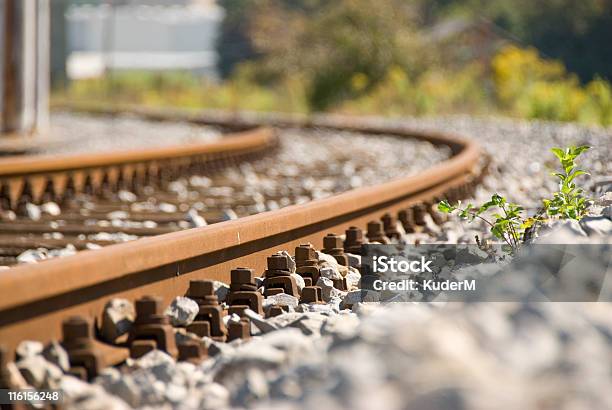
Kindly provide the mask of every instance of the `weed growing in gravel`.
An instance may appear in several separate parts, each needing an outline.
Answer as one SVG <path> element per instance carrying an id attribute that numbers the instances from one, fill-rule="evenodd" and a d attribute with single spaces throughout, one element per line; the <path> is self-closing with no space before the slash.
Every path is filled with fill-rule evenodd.
<path id="1" fill-rule="evenodd" d="M 490 226 L 491 233 L 496 237 L 503 240 L 511 253 L 516 253 L 520 246 L 526 229 L 532 227 L 535 223 L 544 221 L 547 217 L 579 220 L 586 214 L 587 206 L 587 199 L 583 194 L 584 190 L 576 186 L 575 178 L 581 175 L 589 175 L 586 171 L 577 168 L 576 158 L 591 147 L 585 146 L 571 146 L 565 149 L 555 148 L 551 150 L 558 159 L 561 165 L 562 171 L 553 173 L 559 180 L 559 191 L 553 193 L 552 199 L 543 199 L 544 208 L 542 212 L 532 217 L 524 217 L 522 214 L 525 209 L 517 204 L 511 203 L 497 193 L 493 195 L 490 200 L 478 207 L 470 203 L 462 207 L 460 200 L 456 205 L 452 205 L 447 201 L 441 201 L 438 205 L 438 210 L 444 213 L 451 213 L 458 210 L 458 216 L 471 222 L 478 218 Z M 497 210 L 493 215 L 493 220 L 482 215 L 489 210 Z"/>
<path id="2" fill-rule="evenodd" d="M 448 213 L 455 211 L 459 211 L 459 216 L 471 222 L 477 218 L 480 219 L 490 226 L 491 233 L 496 237 L 505 241 L 511 253 L 518 251 L 523 232 L 535 222 L 535 218 L 530 218 L 524 219 L 521 215 L 523 208 L 516 204 L 508 202 L 506 199 L 498 194 L 494 194 L 491 199 L 480 206 L 476 207 L 469 202 L 465 207 L 461 208 L 461 201 L 456 205 L 452 205 L 447 201 L 442 201 L 438 204 L 438 208 L 441 212 Z M 498 210 L 493 215 L 494 219 L 493 221 L 482 215 L 490 209 Z"/>
<path id="3" fill-rule="evenodd" d="M 589 146 L 571 146 L 565 149 L 555 148 L 551 150 L 558 159 L 561 165 L 562 172 L 553 173 L 559 180 L 559 191 L 554 193 L 552 199 L 543 199 L 545 213 L 550 216 L 557 216 L 568 219 L 580 220 L 586 213 L 587 207 L 586 203 L 587 199 L 583 194 L 583 189 L 577 187 L 574 181 L 577 176 L 589 174 L 585 171 L 577 168 L 576 160 L 579 155 L 589 149 Z"/>

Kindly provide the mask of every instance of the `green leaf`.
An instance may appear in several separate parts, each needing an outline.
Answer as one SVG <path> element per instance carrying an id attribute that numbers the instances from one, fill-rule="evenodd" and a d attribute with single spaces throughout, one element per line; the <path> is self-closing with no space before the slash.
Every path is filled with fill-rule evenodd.
<path id="1" fill-rule="evenodd" d="M 563 150 L 560 148 L 552 148 L 551 150 L 556 157 L 560 160 L 562 160 L 563 159 L 565 154 Z"/>
<path id="2" fill-rule="evenodd" d="M 441 212 L 446 213 L 450 213 L 455 209 L 450 203 L 445 200 L 442 200 L 438 205 L 438 210 Z"/>
<path id="3" fill-rule="evenodd" d="M 590 149 L 592 147 L 585 145 L 577 147 L 573 147 L 573 154 L 576 156 L 580 155 L 581 153 L 586 151 Z"/>
<path id="4" fill-rule="evenodd" d="M 578 176 L 583 175 L 589 175 L 586 171 L 580 170 L 575 170 L 574 172 L 567 177 L 567 182 L 571 182 L 572 180 Z"/>

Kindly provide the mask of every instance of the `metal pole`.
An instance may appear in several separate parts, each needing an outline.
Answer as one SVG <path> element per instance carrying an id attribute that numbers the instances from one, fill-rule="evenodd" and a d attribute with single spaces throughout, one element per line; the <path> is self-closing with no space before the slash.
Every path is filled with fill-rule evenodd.
<path id="1" fill-rule="evenodd" d="M 1 31 L 0 66 L 0 133 L 31 133 L 45 128 L 48 123 L 49 55 L 49 0 L 0 0 Z"/>

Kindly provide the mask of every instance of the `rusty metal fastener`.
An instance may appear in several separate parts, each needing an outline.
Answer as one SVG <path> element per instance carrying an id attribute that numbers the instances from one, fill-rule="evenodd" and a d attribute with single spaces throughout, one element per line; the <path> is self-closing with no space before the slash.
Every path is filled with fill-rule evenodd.
<path id="1" fill-rule="evenodd" d="M 249 306 L 243 305 L 237 305 L 229 307 L 229 313 L 238 315 L 240 318 L 240 323 L 230 322 L 228 327 L 229 329 L 228 342 L 238 338 L 245 340 L 251 337 L 250 333 L 251 325 L 250 319 L 245 315 L 245 310 L 249 308 Z"/>
<path id="2" fill-rule="evenodd" d="M 265 272 L 264 286 L 265 290 L 264 294 L 266 297 L 276 293 L 270 293 L 276 289 L 282 289 L 282 292 L 295 297 L 299 297 L 299 292 L 296 281 L 289 271 L 289 263 L 286 256 L 275 254 L 267 257 L 267 264 L 268 268 Z"/>
<path id="3" fill-rule="evenodd" d="M 395 218 L 389 213 L 385 213 L 381 219 L 383 223 L 384 231 L 386 236 L 391 239 L 400 239 L 401 235 L 397 227 L 397 222 Z"/>
<path id="4" fill-rule="evenodd" d="M 203 361 L 208 356 L 208 352 L 202 343 L 198 343 L 197 341 L 186 341 L 178 345 L 178 350 L 179 354 L 178 359 L 180 361 L 185 361 L 190 362 L 197 365 Z"/>
<path id="5" fill-rule="evenodd" d="M 93 325 L 89 320 L 78 316 L 67 318 L 62 324 L 62 334 L 63 332 L 62 344 L 68 355 L 71 367 L 69 373 L 83 380 L 90 380 L 97 376 L 101 370 L 105 367 L 103 356 L 94 348 Z"/>
<path id="6" fill-rule="evenodd" d="M 344 251 L 348 253 L 359 255 L 361 254 L 361 247 L 364 243 L 363 236 L 363 232 L 361 229 L 354 226 L 350 226 L 345 232 Z"/>
<path id="7" fill-rule="evenodd" d="M 163 303 L 161 298 L 150 296 L 145 296 L 135 301 L 136 318 L 129 334 L 128 342 L 131 346 L 129 355 L 133 358 L 137 358 L 152 348 L 154 343 L 154 348 L 164 351 L 174 358 L 178 357 L 178 352 L 175 340 L 174 331 L 167 316 L 163 314 Z"/>
<path id="8" fill-rule="evenodd" d="M 11 389 L 10 382 L 10 374 L 8 369 L 8 365 L 10 361 L 8 355 L 7 350 L 2 346 L 0 346 L 0 389 Z"/>
<path id="9" fill-rule="evenodd" d="M 414 227 L 416 224 L 414 220 L 414 216 L 412 208 L 407 208 L 398 212 L 398 218 L 402 225 L 406 233 L 414 233 L 415 231 Z"/>
<path id="10" fill-rule="evenodd" d="M 332 279 L 333 285 L 335 288 L 343 291 L 347 291 L 348 289 L 348 285 L 345 277 L 344 277 L 340 279 Z"/>
<path id="11" fill-rule="evenodd" d="M 344 248 L 343 241 L 341 237 L 332 233 L 328 233 L 323 239 L 323 243 L 324 247 L 323 252 L 333 256 L 340 265 L 344 266 L 348 266 L 348 256 L 344 252 Z"/>
<path id="12" fill-rule="evenodd" d="M 219 304 L 218 299 L 214 292 L 213 280 L 191 280 L 189 286 L 187 296 L 197 302 L 199 306 L 199 312 L 195 319 L 191 324 L 187 326 L 187 331 L 194 333 L 201 337 L 205 336 L 210 337 L 217 341 L 225 341 L 227 336 L 227 330 L 223 322 L 224 311 Z M 206 329 L 210 330 L 208 334 L 202 334 Z M 209 322 L 208 327 L 201 322 Z"/>
<path id="13" fill-rule="evenodd" d="M 377 242 L 383 244 L 390 244 L 389 238 L 387 238 L 383 231 L 383 226 L 382 222 L 378 221 L 370 221 L 367 225 L 367 231 L 366 236 L 370 242 Z"/>
<path id="14" fill-rule="evenodd" d="M 242 319 L 237 322 L 229 322 L 229 329 L 228 342 L 236 339 L 241 339 L 246 340 L 250 338 L 250 321 L 247 319 Z"/>
<path id="15" fill-rule="evenodd" d="M 287 312 L 288 310 L 283 309 L 283 307 L 278 305 L 274 305 L 269 308 L 267 316 L 268 318 L 278 316 L 282 314 Z"/>
<path id="16" fill-rule="evenodd" d="M 257 287 L 253 270 L 248 268 L 236 268 L 231 271 L 231 275 L 230 292 L 227 298 L 227 303 L 230 305 L 247 305 L 252 310 L 263 316 L 263 295 L 257 291 Z"/>
<path id="17" fill-rule="evenodd" d="M 320 276 L 319 263 L 315 248 L 309 243 L 307 244 L 301 244 L 295 248 L 296 273 L 297 273 L 304 278 L 305 286 L 310 286 L 316 284 Z"/>
<path id="18" fill-rule="evenodd" d="M 427 206 L 427 210 L 435 224 L 438 225 L 442 225 L 445 221 L 446 220 L 445 215 L 438 211 L 435 205 L 435 203 L 428 203 Z M 438 202 L 440 201 L 435 201 Z"/>
<path id="19" fill-rule="evenodd" d="M 413 213 L 415 224 L 419 226 L 423 226 L 426 224 L 425 221 L 424 217 L 427 212 L 426 206 L 425 205 L 421 203 L 422 204 L 418 204 L 413 207 Z"/>
<path id="20" fill-rule="evenodd" d="M 322 288 L 319 286 L 305 286 L 302 290 L 300 301 L 302 303 L 323 303 L 322 296 Z"/>

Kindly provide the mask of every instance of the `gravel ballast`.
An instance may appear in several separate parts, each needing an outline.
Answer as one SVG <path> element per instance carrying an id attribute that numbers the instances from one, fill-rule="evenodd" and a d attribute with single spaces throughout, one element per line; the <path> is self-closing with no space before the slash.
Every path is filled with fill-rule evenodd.
<path id="1" fill-rule="evenodd" d="M 90 385 L 57 372 L 54 364 L 34 359 L 40 355 L 35 352 L 20 367 L 37 366 L 44 370 L 36 381 L 43 386 L 57 386 L 66 392 L 66 408 L 100 409 L 123 408 L 231 409 L 385 409 L 420 410 L 443 409 L 612 409 L 612 370 L 612 305 L 608 302 L 578 303 L 519 301 L 502 303 L 422 302 L 384 304 L 356 297 L 359 280 L 352 282 L 348 293 L 321 279 L 320 284 L 327 291 L 324 304 L 298 304 L 292 299 L 288 312 L 267 320 L 249 312 L 254 335 L 251 340 L 221 344 L 205 339 L 212 356 L 200 364 L 178 363 L 161 351 L 153 351 L 119 369 L 108 369 Z M 574 143 L 594 146 L 579 163 L 593 174 L 579 183 L 589 187 L 593 181 L 612 175 L 612 132 L 566 124 L 461 118 L 405 120 L 406 124 L 424 129 L 452 132 L 476 138 L 493 158 L 491 173 L 477 192 L 477 203 L 497 192 L 535 212 L 541 200 L 556 188 L 547 168 L 556 166 L 549 148 Z M 540 228 L 535 242 L 612 244 L 608 206 L 612 205 L 612 187 L 605 189 L 587 193 L 595 200 L 589 218 L 580 222 L 554 221 Z M 490 239 L 482 225 L 465 223 L 452 216 L 440 226 L 426 227 L 423 232 L 402 235 L 405 243 L 474 243 L 474 235 Z M 291 146 L 279 154 L 288 165 L 300 163 L 304 151 L 313 153 L 325 163 L 325 150 L 342 152 L 342 142 L 329 134 L 325 148 L 295 134 Z M 550 260 L 535 258 L 525 279 L 529 284 Z M 492 264 L 482 258 L 468 274 L 491 274 Z M 264 191 L 269 183 L 251 178 L 248 185 Z M 385 156 L 392 144 L 370 150 L 375 157 Z M 268 174 L 265 179 L 283 181 L 296 175 Z M 251 169 L 235 171 L 235 177 L 249 178 Z M 376 183 L 364 173 L 360 184 Z M 404 166 L 386 158 L 390 167 Z M 326 185 L 313 176 L 313 184 Z M 312 164 L 312 172 L 319 169 L 320 164 Z M 334 190 L 321 188 L 323 195 Z"/>

